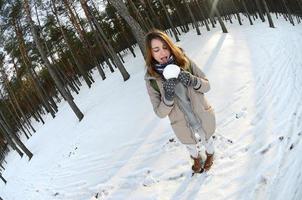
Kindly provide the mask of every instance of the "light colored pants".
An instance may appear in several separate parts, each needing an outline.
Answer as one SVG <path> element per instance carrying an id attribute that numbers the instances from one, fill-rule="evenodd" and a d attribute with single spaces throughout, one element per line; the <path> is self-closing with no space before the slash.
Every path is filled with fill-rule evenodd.
<path id="1" fill-rule="evenodd" d="M 198 156 L 200 152 L 200 145 L 202 145 L 204 146 L 207 153 L 210 154 L 214 154 L 214 147 L 213 138 L 211 137 L 207 140 L 205 139 L 205 135 L 204 133 L 199 131 L 198 133 L 195 133 L 195 138 L 196 136 L 197 141 L 201 141 L 196 144 L 188 145 L 186 145 L 186 147 L 188 150 L 190 155 L 195 158 L 198 157 Z"/>

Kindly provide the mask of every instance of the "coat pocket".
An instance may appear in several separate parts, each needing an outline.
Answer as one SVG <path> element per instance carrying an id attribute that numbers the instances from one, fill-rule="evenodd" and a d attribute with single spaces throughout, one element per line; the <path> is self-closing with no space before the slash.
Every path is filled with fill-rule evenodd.
<path id="1" fill-rule="evenodd" d="M 210 105 L 209 107 L 205 108 L 205 111 L 201 113 L 202 121 L 202 126 L 207 135 L 207 139 L 208 138 L 215 132 L 216 126 L 216 120 L 214 110 Z"/>

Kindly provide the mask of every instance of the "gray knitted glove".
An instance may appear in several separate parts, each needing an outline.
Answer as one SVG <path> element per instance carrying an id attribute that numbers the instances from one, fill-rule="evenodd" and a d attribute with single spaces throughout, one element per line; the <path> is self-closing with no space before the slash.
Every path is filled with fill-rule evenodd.
<path id="1" fill-rule="evenodd" d="M 172 101 L 175 95 L 175 86 L 177 82 L 177 79 L 176 78 L 173 78 L 169 79 L 163 82 L 164 96 L 166 100 L 171 101 Z"/>
<path id="2" fill-rule="evenodd" d="M 185 71 L 181 71 L 179 74 L 178 78 L 181 83 L 185 86 L 187 86 L 185 87 L 191 86 L 195 87 L 197 85 L 198 81 L 196 77 L 190 74 L 190 73 Z"/>

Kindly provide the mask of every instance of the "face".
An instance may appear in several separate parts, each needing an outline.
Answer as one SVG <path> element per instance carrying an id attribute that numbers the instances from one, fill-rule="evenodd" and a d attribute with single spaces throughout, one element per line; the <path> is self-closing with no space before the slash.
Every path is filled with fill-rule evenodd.
<path id="1" fill-rule="evenodd" d="M 170 56 L 170 51 L 166 43 L 165 43 L 158 39 L 152 39 L 151 42 L 151 50 L 153 58 L 159 63 L 162 64 L 167 63 L 168 60 Z"/>

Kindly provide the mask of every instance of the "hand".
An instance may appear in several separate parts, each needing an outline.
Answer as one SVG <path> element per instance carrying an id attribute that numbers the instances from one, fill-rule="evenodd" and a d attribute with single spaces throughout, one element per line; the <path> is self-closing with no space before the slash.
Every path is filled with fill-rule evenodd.
<path id="1" fill-rule="evenodd" d="M 163 86 L 165 99 L 169 101 L 172 101 L 175 95 L 175 88 L 177 81 L 177 79 L 176 78 L 172 78 L 170 79 L 169 79 L 165 81 L 164 80 Z"/>
<path id="2" fill-rule="evenodd" d="M 179 74 L 178 78 L 181 83 L 185 86 L 187 87 L 189 86 L 193 86 L 193 87 L 197 85 L 198 82 L 196 77 L 195 77 L 191 74 L 190 73 L 185 71 L 181 71 Z"/>

